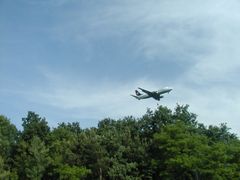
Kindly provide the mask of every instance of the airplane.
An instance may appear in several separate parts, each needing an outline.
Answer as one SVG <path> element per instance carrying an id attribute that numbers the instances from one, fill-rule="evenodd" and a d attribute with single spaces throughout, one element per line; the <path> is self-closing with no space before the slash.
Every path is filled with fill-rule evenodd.
<path id="1" fill-rule="evenodd" d="M 162 94 L 168 93 L 174 89 L 169 87 L 165 87 L 157 91 L 149 91 L 141 88 L 137 88 L 139 89 L 143 92 L 146 94 L 143 94 L 141 93 L 137 90 L 135 90 L 135 94 L 137 95 L 130 95 L 132 96 L 139 100 L 144 99 L 150 98 L 154 98 L 156 100 L 161 101 L 159 100 L 165 96 L 162 96 Z"/>

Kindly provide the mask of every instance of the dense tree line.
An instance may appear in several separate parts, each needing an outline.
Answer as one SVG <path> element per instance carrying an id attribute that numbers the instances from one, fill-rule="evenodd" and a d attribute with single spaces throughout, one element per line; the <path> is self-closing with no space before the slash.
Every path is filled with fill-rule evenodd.
<path id="1" fill-rule="evenodd" d="M 57 127 L 52 129 L 49 127 L 46 119 L 33 112 L 28 112 L 27 117 L 22 119 L 23 130 L 19 132 L 6 116 L 0 116 L 0 179 L 79 179 L 194 179 L 198 180 L 203 179 L 240 179 L 240 140 L 233 134 L 229 132 L 229 128 L 224 124 L 217 126 L 206 126 L 197 122 L 195 114 L 189 112 L 188 105 L 183 106 L 177 105 L 174 111 L 160 105 L 155 111 L 148 110 L 142 118 L 126 117 L 120 120 L 109 119 L 105 119 L 99 122 L 98 127 L 82 129 L 78 123 L 61 123 Z"/>

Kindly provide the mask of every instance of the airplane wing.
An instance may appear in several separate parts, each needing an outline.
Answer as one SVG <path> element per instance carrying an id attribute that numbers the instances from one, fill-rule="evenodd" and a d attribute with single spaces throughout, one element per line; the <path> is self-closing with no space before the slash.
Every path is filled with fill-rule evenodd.
<path id="1" fill-rule="evenodd" d="M 140 88 L 138 88 L 149 96 L 154 98 L 155 99 L 159 101 L 161 97 L 162 98 L 164 96 L 160 96 L 158 92 L 154 91 L 151 92 L 147 90 Z"/>
<path id="2" fill-rule="evenodd" d="M 151 92 L 147 90 L 141 88 L 137 88 L 139 89 L 150 96 L 152 96 L 156 94 L 156 92 Z"/>
<path id="3" fill-rule="evenodd" d="M 141 99 L 137 96 L 131 94 L 131 96 L 139 100 Z"/>

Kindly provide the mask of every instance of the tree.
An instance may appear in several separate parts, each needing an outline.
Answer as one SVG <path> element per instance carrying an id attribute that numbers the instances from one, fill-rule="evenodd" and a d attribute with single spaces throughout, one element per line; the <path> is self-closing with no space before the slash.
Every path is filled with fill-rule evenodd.
<path id="1" fill-rule="evenodd" d="M 236 140 L 237 138 L 238 137 L 234 134 L 229 132 L 230 128 L 229 129 L 225 123 L 221 123 L 223 124 L 220 124 L 220 127 L 211 125 L 207 128 L 202 129 L 202 133 L 206 135 L 212 142 L 212 143 L 222 141 L 220 142 L 224 142 L 226 143 L 232 140 Z"/>
<path id="2" fill-rule="evenodd" d="M 14 167 L 13 162 L 14 164 L 14 157 L 13 159 L 14 152 L 18 137 L 18 132 L 16 128 L 13 124 L 11 124 L 9 119 L 4 116 L 0 115 L 0 167 L 0 179 L 7 178 L 9 178 L 14 179 L 14 175 L 15 173 L 13 169 Z"/>
<path id="3" fill-rule="evenodd" d="M 81 151 L 84 144 L 78 141 L 82 140 L 81 134 L 85 133 L 81 129 L 79 123 L 61 123 L 58 127 L 53 129 L 48 138 L 50 151 L 49 155 L 51 159 L 51 162 L 48 167 L 48 173 L 45 174 L 44 179 L 77 179 L 81 178 L 82 179 L 87 176 L 91 175 L 91 169 L 87 168 L 85 163 L 82 157 L 83 155 Z"/>
<path id="4" fill-rule="evenodd" d="M 69 168 L 75 163 L 74 159 L 72 162 L 73 151 L 72 153 L 73 146 L 75 146 L 75 140 L 77 136 L 77 134 L 81 132 L 81 130 L 79 126 L 80 125 L 76 123 L 70 124 L 71 123 L 66 124 L 64 123 L 60 123 L 58 127 L 54 128 L 50 133 L 48 137 L 49 151 L 49 156 L 51 159 L 51 161 L 48 167 L 48 172 L 45 174 L 44 179 L 59 179 L 61 175 L 60 173 L 60 169 L 67 169 L 63 167 L 63 165 L 67 165 L 64 167 L 69 167 Z"/>
<path id="5" fill-rule="evenodd" d="M 92 172 L 88 169 L 84 167 L 72 166 L 66 165 L 62 165 L 58 170 L 59 176 L 60 174 L 59 179 L 62 180 L 69 180 L 69 179 L 73 180 L 77 180 L 82 179 L 88 177 L 86 176 Z"/>
<path id="6" fill-rule="evenodd" d="M 27 117 L 22 119 L 23 122 L 22 127 L 23 125 L 23 130 L 21 134 L 21 138 L 26 141 L 29 141 L 35 136 L 39 137 L 42 141 L 46 142 L 48 134 L 49 134 L 50 130 L 50 129 L 48 126 L 48 124 L 45 118 L 43 118 L 39 117 L 39 115 L 33 112 L 29 111 Z"/>
<path id="7" fill-rule="evenodd" d="M 142 138 L 149 140 L 152 139 L 154 133 L 159 132 L 163 126 L 172 123 L 173 119 L 172 118 L 172 111 L 166 107 L 160 106 L 159 106 L 155 112 L 154 112 L 149 109 L 148 109 L 146 114 L 141 118 L 139 122 L 140 126 L 141 134 L 142 134 Z"/>
<path id="8" fill-rule="evenodd" d="M 196 122 L 197 115 L 193 113 L 189 112 L 189 105 L 178 105 L 177 103 L 177 105 L 174 112 L 172 117 L 173 117 L 174 120 L 178 120 L 182 121 L 186 124 L 193 126 L 196 126 L 197 124 L 197 120 Z"/>
<path id="9" fill-rule="evenodd" d="M 137 121 L 132 117 L 127 117 L 117 121 L 109 119 L 105 119 L 99 122 L 98 129 L 98 133 L 100 136 L 101 145 L 106 151 L 107 155 L 108 169 L 107 173 L 105 173 L 107 178 L 114 179 L 136 179 L 140 177 L 143 172 L 146 168 L 144 161 L 146 160 L 145 151 L 145 146 L 142 144 L 141 139 L 139 134 L 141 130 L 139 125 Z"/>
<path id="10" fill-rule="evenodd" d="M 49 150 L 45 145 L 43 141 L 37 136 L 33 136 L 30 141 L 31 142 L 28 142 L 21 140 L 17 149 L 17 153 L 15 159 L 16 166 L 18 170 L 18 174 L 20 178 L 27 179 L 41 179 L 43 176 L 47 166 L 48 166 L 50 160 L 49 157 L 49 153 L 48 155 Z"/>
<path id="11" fill-rule="evenodd" d="M 76 165 L 80 165 L 87 168 L 87 169 L 91 170 L 91 174 L 88 175 L 88 178 L 93 179 L 102 179 L 104 173 L 107 165 L 106 154 L 106 153 L 105 149 L 101 146 L 100 142 L 100 138 L 101 138 L 96 132 L 96 128 L 90 128 L 92 129 L 87 129 L 83 132 L 77 136 L 75 143 L 74 141 L 75 146 L 73 146 L 72 153 L 73 151 L 72 161 L 76 161 Z"/>
<path id="12" fill-rule="evenodd" d="M 0 115 L 0 154 L 3 158 L 4 156 L 6 161 L 6 157 L 9 157 L 13 146 L 14 144 L 15 146 L 16 142 L 18 134 L 16 127 L 12 124 L 11 125 L 10 120 L 5 117 Z"/>
<path id="13" fill-rule="evenodd" d="M 188 105 L 177 105 L 174 111 L 160 105 L 155 111 L 148 109 L 147 113 L 141 118 L 137 119 L 130 116 L 119 120 L 107 119 L 100 121 L 97 128 L 81 129 L 79 123 L 61 123 L 57 127 L 50 130 L 46 120 L 33 112 L 29 112 L 26 118 L 23 118 L 23 131 L 19 133 L 6 117 L 0 115 L 0 179 L 101 179 L 191 179 L 240 179 L 240 142 L 236 135 L 232 134 L 226 124 L 222 124 L 219 126 L 206 126 L 197 122 L 197 116 L 189 111 Z"/>
<path id="14" fill-rule="evenodd" d="M 0 179 L 7 179 L 9 176 L 10 172 L 5 170 L 4 165 L 4 161 L 2 157 L 0 155 Z"/>
<path id="15" fill-rule="evenodd" d="M 199 176 L 199 172 L 203 164 L 205 158 L 204 155 L 204 151 L 208 148 L 208 144 L 207 137 L 196 134 L 191 134 L 191 129 L 184 123 L 179 121 L 174 124 L 170 124 L 163 128 L 161 132 L 154 135 L 154 139 L 153 143 L 155 147 L 153 157 L 152 164 L 155 170 L 155 177 L 163 178 L 178 179 L 193 179 Z"/>

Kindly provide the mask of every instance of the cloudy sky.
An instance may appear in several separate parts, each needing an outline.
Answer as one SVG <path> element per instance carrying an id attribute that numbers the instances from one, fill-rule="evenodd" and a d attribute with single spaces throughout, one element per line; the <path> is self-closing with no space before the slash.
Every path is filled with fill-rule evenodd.
<path id="1" fill-rule="evenodd" d="M 190 110 L 198 115 L 198 121 L 207 125 L 211 124 L 218 125 L 225 121 L 235 134 L 240 131 L 240 84 L 239 80 L 240 74 L 240 0 L 211 0 L 207 1 L 175 0 L 105 0 L 99 1 L 85 0 L 0 0 L 0 113 L 8 117 L 19 129 L 21 125 L 21 118 L 26 116 L 27 111 L 33 111 L 48 119 L 49 125 L 54 127 L 61 122 L 68 122 L 79 121 L 82 128 L 96 126 L 98 121 L 106 117 L 119 118 L 130 115 L 140 117 L 145 113 L 147 108 L 155 109 L 158 103 L 151 99 L 139 101 L 129 96 L 139 86 L 153 91 L 164 86 L 174 87 L 173 91 L 162 99 L 161 104 L 172 109 L 178 104 L 190 104 Z"/>

